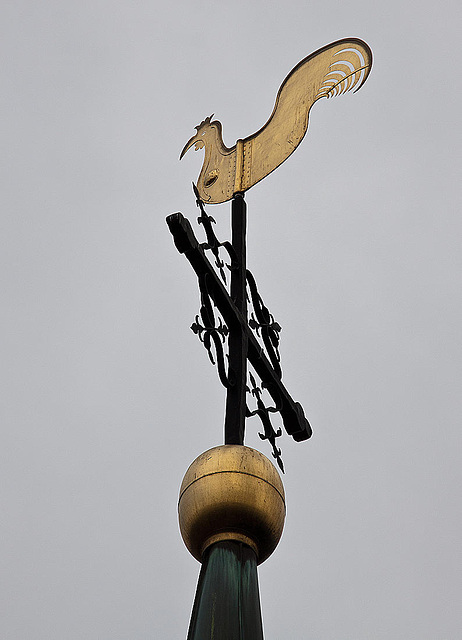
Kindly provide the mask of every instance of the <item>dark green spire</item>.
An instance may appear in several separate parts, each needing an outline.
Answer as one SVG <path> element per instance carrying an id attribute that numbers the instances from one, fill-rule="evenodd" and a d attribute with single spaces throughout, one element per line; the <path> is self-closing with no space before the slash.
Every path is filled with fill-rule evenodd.
<path id="1" fill-rule="evenodd" d="M 187 640 L 263 640 L 263 634 L 257 571 L 257 560 L 255 552 L 245 544 L 233 541 L 216 542 L 205 551 L 197 588 Z"/>

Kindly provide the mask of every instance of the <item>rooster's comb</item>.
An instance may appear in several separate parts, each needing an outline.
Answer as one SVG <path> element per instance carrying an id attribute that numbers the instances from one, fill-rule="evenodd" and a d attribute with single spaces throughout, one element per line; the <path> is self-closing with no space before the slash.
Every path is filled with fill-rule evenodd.
<path id="1" fill-rule="evenodd" d="M 213 119 L 214 114 L 213 114 L 208 117 L 207 117 L 197 126 L 194 128 L 198 131 L 203 127 L 206 125 L 210 125 L 211 121 L 212 117 Z"/>

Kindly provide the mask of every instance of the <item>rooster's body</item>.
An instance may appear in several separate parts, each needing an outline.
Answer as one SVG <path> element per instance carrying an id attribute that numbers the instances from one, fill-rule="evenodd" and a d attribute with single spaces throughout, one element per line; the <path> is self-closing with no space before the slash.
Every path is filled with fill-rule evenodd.
<path id="1" fill-rule="evenodd" d="M 259 131 L 243 140 L 238 140 L 235 146 L 228 148 L 223 143 L 221 122 L 207 118 L 196 128 L 197 132 L 184 147 L 181 157 L 194 145 L 197 150 L 205 146 L 205 156 L 197 187 L 200 197 L 205 203 L 218 204 L 231 199 L 235 193 L 244 192 L 265 177 L 289 157 L 300 143 L 307 131 L 309 114 L 312 105 L 321 98 L 340 94 L 353 88 L 357 91 L 367 79 L 372 65 L 372 53 L 367 44 L 358 39 L 344 39 L 326 46 L 305 58 L 290 72 L 279 89 L 273 111 L 268 121 Z"/>

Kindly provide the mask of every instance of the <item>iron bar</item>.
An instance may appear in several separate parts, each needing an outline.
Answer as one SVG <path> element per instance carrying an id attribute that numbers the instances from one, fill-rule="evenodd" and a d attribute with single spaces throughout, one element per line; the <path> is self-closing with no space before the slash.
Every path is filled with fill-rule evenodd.
<path id="1" fill-rule="evenodd" d="M 228 351 L 229 357 L 228 385 L 227 392 L 224 430 L 225 436 L 225 444 L 244 444 L 244 436 L 246 409 L 247 354 L 248 348 L 246 282 L 246 204 L 243 194 L 238 193 L 233 197 L 231 210 L 232 244 L 235 256 L 235 262 L 231 269 L 231 277 L 230 288 L 231 298 L 244 322 L 234 322 L 229 325 Z"/>

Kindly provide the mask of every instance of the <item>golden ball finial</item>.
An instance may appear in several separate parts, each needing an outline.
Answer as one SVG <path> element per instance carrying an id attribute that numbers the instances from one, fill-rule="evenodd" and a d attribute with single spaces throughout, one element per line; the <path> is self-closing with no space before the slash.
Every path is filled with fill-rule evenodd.
<path id="1" fill-rule="evenodd" d="M 234 540 L 246 543 L 256 551 L 258 565 L 270 556 L 276 547 L 282 534 L 285 516 L 285 497 L 283 484 L 278 472 L 272 463 L 262 454 L 256 450 L 242 445 L 223 445 L 211 449 L 200 455 L 190 466 L 185 475 L 181 486 L 178 506 L 180 531 L 186 546 L 192 555 L 200 561 L 205 550 L 213 543 L 224 540 Z"/>

